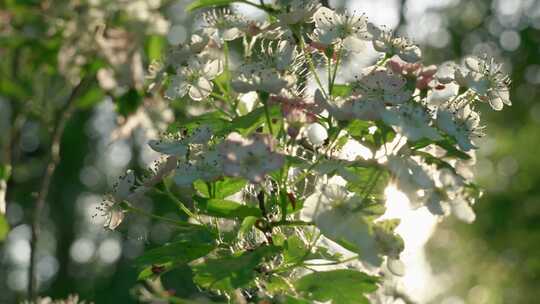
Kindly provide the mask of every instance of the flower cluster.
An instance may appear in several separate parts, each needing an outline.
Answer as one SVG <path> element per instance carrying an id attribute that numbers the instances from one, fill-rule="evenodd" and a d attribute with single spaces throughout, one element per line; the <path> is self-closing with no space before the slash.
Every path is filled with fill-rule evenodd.
<path id="1" fill-rule="evenodd" d="M 248 299 L 279 299 L 296 297 L 309 302 L 355 303 L 364 301 L 364 295 L 377 289 L 377 278 L 364 273 L 360 281 L 373 287 L 360 292 L 348 302 L 339 302 L 347 296 L 313 292 L 318 276 L 330 275 L 343 279 L 345 269 L 337 266 L 324 272 L 307 272 L 297 269 L 318 263 L 339 265 L 349 262 L 349 268 L 375 275 L 383 265 L 396 275 L 402 275 L 404 270 L 399 258 L 405 244 L 395 230 L 400 220 L 384 218 L 386 207 L 383 197 L 386 188 L 394 187 L 408 196 L 412 208 L 425 208 L 436 216 L 452 215 L 470 223 L 475 217 L 472 206 L 481 193 L 475 184 L 470 169 L 475 159 L 476 139 L 485 133 L 477 109 L 484 101 L 497 111 L 510 104 L 508 92 L 509 81 L 497 63 L 485 57 L 471 57 L 451 68 L 424 64 L 419 46 L 391 31 L 369 23 L 366 16 L 354 13 L 336 12 L 313 1 L 279 1 L 274 5 L 254 5 L 273 16 L 265 23 L 253 21 L 228 10 L 210 11 L 204 14 L 204 23 L 185 44 L 173 45 L 156 76 L 153 86 L 171 100 L 203 102 L 208 106 L 203 114 L 177 121 L 161 139 L 149 141 L 152 148 L 168 158 L 153 177 L 135 186 L 134 173 L 130 170 L 112 195 L 112 201 L 129 201 L 137 190 L 163 184 L 170 196 L 178 195 L 188 202 L 189 208 L 179 201 L 192 227 L 225 233 L 212 242 L 191 240 L 190 246 L 201 246 L 201 254 L 182 258 L 193 262 L 194 282 L 200 287 L 227 297 L 238 297 L 238 290 L 259 290 Z M 365 67 L 348 80 L 342 74 L 349 66 L 342 57 L 350 53 L 361 54 L 371 47 L 382 55 L 373 65 Z M 106 207 L 112 216 L 107 225 L 112 230 L 122 221 L 125 210 Z M 219 273 L 223 264 L 228 266 L 226 273 Z"/>

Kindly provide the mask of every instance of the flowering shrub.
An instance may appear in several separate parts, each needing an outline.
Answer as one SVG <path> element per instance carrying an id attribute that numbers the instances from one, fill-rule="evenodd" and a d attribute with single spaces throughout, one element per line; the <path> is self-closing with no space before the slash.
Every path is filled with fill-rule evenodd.
<path id="1" fill-rule="evenodd" d="M 164 156 L 151 171 L 137 176 L 131 169 L 119 181 L 114 191 L 99 208 L 109 218 L 105 226 L 114 230 L 129 213 L 138 213 L 168 223 L 176 229 L 173 241 L 145 252 L 136 262 L 141 269 L 139 279 L 153 279 L 182 265 L 189 265 L 193 273 L 193 281 L 211 298 L 241 303 L 311 303 L 315 302 L 362 303 L 384 299 L 384 279 L 404 274 L 404 265 L 399 261 L 404 242 L 394 231 L 400 220 L 385 218 L 385 189 L 390 186 L 406 194 L 414 208 L 424 207 L 437 216 L 453 215 L 470 223 L 475 217 L 472 206 L 481 193 L 474 183 L 471 169 L 475 159 L 476 139 L 484 135 L 477 108 L 485 104 L 497 111 L 510 104 L 508 91 L 509 81 L 494 60 L 484 57 L 468 57 L 463 64 L 423 65 L 420 47 L 390 31 L 371 24 L 364 15 L 336 12 L 311 0 L 281 1 L 274 5 L 251 4 L 268 13 L 268 22 L 257 22 L 227 10 L 208 11 L 204 15 L 204 25 L 191 36 L 188 43 L 172 47 L 163 63 L 154 65 L 155 78 L 151 86 L 153 94 L 162 94 L 173 102 L 198 102 L 207 109 L 203 114 L 172 123 L 163 137 L 149 142 L 150 147 Z M 138 200 L 146 194 L 158 194 L 179 208 L 177 218 L 147 213 L 137 207 Z M 354 72 L 352 78 L 338 83 L 354 56 L 370 51 L 380 53 L 373 65 Z M 159 286 L 139 290 L 145 300 L 175 299 Z M 196 9 L 235 1 L 195 1 L 189 8 Z"/>

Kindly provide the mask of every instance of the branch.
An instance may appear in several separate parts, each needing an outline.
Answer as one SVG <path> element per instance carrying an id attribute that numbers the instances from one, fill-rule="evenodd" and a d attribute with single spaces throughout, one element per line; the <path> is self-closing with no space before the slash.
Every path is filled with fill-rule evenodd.
<path id="1" fill-rule="evenodd" d="M 86 76 L 73 89 L 68 99 L 66 107 L 60 116 L 53 135 L 50 150 L 50 155 L 37 198 L 32 220 L 31 231 L 31 253 L 28 277 L 28 296 L 35 300 L 37 299 L 37 280 L 36 271 L 37 245 L 40 234 L 40 219 L 50 187 L 52 177 L 60 160 L 60 146 L 62 137 L 67 123 L 76 109 L 76 104 L 75 102 L 81 91 L 85 88 L 88 83 L 94 80 L 94 76 Z"/>

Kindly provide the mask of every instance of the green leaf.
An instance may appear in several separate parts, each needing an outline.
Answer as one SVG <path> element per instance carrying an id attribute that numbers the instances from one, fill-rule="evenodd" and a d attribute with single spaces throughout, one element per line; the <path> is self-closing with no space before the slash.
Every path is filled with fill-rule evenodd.
<path id="1" fill-rule="evenodd" d="M 286 239 L 285 243 L 283 255 L 285 264 L 294 264 L 300 262 L 307 257 L 309 253 L 308 249 L 302 240 L 298 236 L 294 235 Z"/>
<path id="2" fill-rule="evenodd" d="M 259 107 L 248 114 L 234 119 L 231 123 L 229 127 L 229 131 L 237 131 L 243 135 L 247 135 L 251 133 L 266 122 L 266 119 L 264 107 Z M 280 115 L 280 109 L 277 105 L 269 107 L 269 112 L 271 119 Z"/>
<path id="3" fill-rule="evenodd" d="M 342 84 L 334 84 L 333 87 L 332 92 L 332 96 L 337 97 L 345 97 L 350 95 L 352 91 L 352 89 L 350 85 Z"/>
<path id="4" fill-rule="evenodd" d="M 466 153 L 456 148 L 453 143 L 448 140 L 444 140 L 446 141 L 440 141 L 436 142 L 437 145 L 442 148 L 446 150 L 447 153 L 446 153 L 445 157 L 456 157 L 461 159 L 468 160 L 472 158 Z"/>
<path id="5" fill-rule="evenodd" d="M 310 300 L 323 302 L 328 301 L 332 301 L 332 303 L 347 304 L 354 304 L 369 303 L 368 299 L 363 294 L 374 292 L 377 288 L 378 279 L 359 271 L 346 269 L 338 270 L 323 272 L 316 272 L 304 276 L 295 282 L 296 289 L 306 298 Z"/>
<path id="6" fill-rule="evenodd" d="M 230 292 L 237 288 L 250 286 L 258 273 L 258 267 L 266 257 L 270 257 L 278 252 L 279 248 L 274 246 L 263 246 L 251 251 L 246 251 L 231 255 L 207 260 L 201 264 L 193 266 L 194 278 L 195 283 L 204 288 L 212 290 L 217 290 L 226 292 Z"/>
<path id="7" fill-rule="evenodd" d="M 224 119 L 222 114 L 216 111 L 217 112 L 211 112 L 189 118 L 169 126 L 168 131 L 172 132 L 184 130 L 190 132 L 202 125 L 206 125 L 210 127 L 213 133 L 218 136 L 222 136 L 228 133 L 226 128 L 229 126 L 230 122 Z"/>
<path id="8" fill-rule="evenodd" d="M 7 220 L 3 214 L 0 214 L 0 242 L 1 242 L 7 237 L 9 230 L 9 225 L 7 221 Z"/>
<path id="9" fill-rule="evenodd" d="M 126 117 L 135 112 L 141 103 L 142 101 L 142 97 L 137 90 L 131 89 L 125 93 L 125 94 L 118 98 L 116 105 L 116 109 L 118 113 Z"/>
<path id="10" fill-rule="evenodd" d="M 311 302 L 307 300 L 297 298 L 291 297 L 293 296 L 286 295 L 283 302 L 281 303 L 288 304 L 311 304 Z"/>
<path id="11" fill-rule="evenodd" d="M 136 263 L 139 265 L 146 265 L 161 264 L 170 262 L 179 263 L 187 263 L 191 261 L 204 256 L 214 249 L 214 244 L 203 242 L 198 242 L 182 240 L 166 244 L 162 246 L 147 251 L 141 256 L 136 259 Z"/>
<path id="12" fill-rule="evenodd" d="M 219 199 L 209 199 L 195 196 L 194 198 L 197 202 L 202 212 L 212 216 L 233 219 L 238 218 L 242 219 L 249 216 L 261 217 L 261 211 L 257 208 L 245 205 L 240 204 L 236 202 L 227 200 Z"/>
<path id="13" fill-rule="evenodd" d="M 137 280 L 144 280 L 157 276 L 161 275 L 173 269 L 177 264 L 171 262 L 167 262 L 167 263 L 160 264 L 156 264 L 149 266 L 148 266 L 141 271 L 140 272 L 137 278 Z"/>
<path id="14" fill-rule="evenodd" d="M 84 94 L 77 98 L 77 106 L 82 109 L 88 109 L 92 107 L 100 102 L 104 99 L 104 95 L 103 91 L 99 86 L 95 85 L 88 89 Z"/>
<path id="15" fill-rule="evenodd" d="M 240 226 L 239 230 L 239 234 L 242 235 L 243 235 L 249 231 L 255 224 L 258 218 L 253 216 L 248 216 L 244 218 Z"/>
<path id="16" fill-rule="evenodd" d="M 431 144 L 434 144 L 442 148 L 447 151 L 445 157 L 456 157 L 461 159 L 468 160 L 471 158 L 468 154 L 462 151 L 455 147 L 455 140 L 450 138 L 445 139 L 440 141 L 434 142 L 428 139 L 422 139 L 418 141 L 409 143 L 409 147 L 413 150 L 417 150 L 425 147 Z"/>
<path id="17" fill-rule="evenodd" d="M 373 227 L 373 230 L 377 240 L 380 248 L 383 253 L 387 255 L 394 256 L 398 255 L 404 248 L 404 241 L 398 234 L 394 233 L 395 228 L 399 225 L 400 221 L 399 219 L 392 219 L 390 220 L 385 220 L 377 222 Z"/>
<path id="18" fill-rule="evenodd" d="M 234 178 L 224 177 L 223 180 L 216 181 L 214 184 L 215 189 L 215 198 L 222 199 L 237 193 L 243 189 L 247 182 L 245 180 L 238 178 Z M 194 183 L 195 187 L 200 194 L 206 197 L 210 197 L 210 194 L 208 192 L 208 188 L 205 182 L 199 180 Z"/>
<path id="19" fill-rule="evenodd" d="M 9 165 L 0 165 L 0 180 L 3 180 L 8 181 L 10 178 L 12 170 L 12 167 Z"/>
<path id="20" fill-rule="evenodd" d="M 186 11 L 191 12 L 191 11 L 199 9 L 213 6 L 217 6 L 228 5 L 234 2 L 237 2 L 237 0 L 196 0 L 198 1 L 194 1 L 191 3 L 186 7 Z"/>
<path id="21" fill-rule="evenodd" d="M 154 60 L 158 60 L 160 59 L 164 49 L 166 45 L 166 42 L 164 37 L 160 35 L 153 35 L 149 36 L 146 42 L 146 51 L 148 58 L 150 61 Z"/>
<path id="22" fill-rule="evenodd" d="M 454 167 L 452 165 L 445 161 L 430 154 L 426 152 L 420 151 L 414 151 L 414 154 L 422 157 L 427 164 L 435 164 L 439 170 L 444 168 L 448 169 L 457 174 Z"/>

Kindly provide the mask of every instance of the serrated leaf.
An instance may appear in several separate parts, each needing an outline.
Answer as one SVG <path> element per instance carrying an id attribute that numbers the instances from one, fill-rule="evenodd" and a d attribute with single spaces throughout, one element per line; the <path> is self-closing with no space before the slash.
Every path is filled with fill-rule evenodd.
<path id="1" fill-rule="evenodd" d="M 214 182 L 215 192 L 215 198 L 222 199 L 237 193 L 243 189 L 247 182 L 245 180 L 238 178 L 233 178 L 225 177 L 221 180 Z M 206 183 L 200 180 L 199 180 L 194 183 L 195 187 L 200 194 L 206 197 L 210 197 Z"/>
<path id="2" fill-rule="evenodd" d="M 234 0 L 196 0 L 198 1 L 194 1 L 191 3 L 186 7 L 186 11 L 191 12 L 191 11 L 199 9 L 208 7 L 217 6 L 227 5 L 238 1 Z"/>
<path id="3" fill-rule="evenodd" d="M 372 292 L 376 290 L 378 280 L 376 277 L 370 276 L 362 272 L 348 269 L 337 270 L 324 272 L 315 272 L 302 277 L 298 280 L 294 284 L 298 292 L 303 295 L 306 299 L 323 302 L 328 301 L 332 301 L 332 303 L 347 304 L 354 304 L 369 303 L 368 299 L 363 295 Z"/>
<path id="4" fill-rule="evenodd" d="M 285 264 L 294 264 L 300 262 L 308 256 L 309 250 L 301 239 L 298 236 L 294 235 L 285 240 L 283 255 Z"/>
<path id="5" fill-rule="evenodd" d="M 213 216 L 218 217 L 233 219 L 238 218 L 242 219 L 249 216 L 261 217 L 261 212 L 258 208 L 240 204 L 236 202 L 227 200 L 219 199 L 211 199 L 199 197 L 193 197 L 197 201 L 199 207 L 203 213 Z"/>
<path id="6" fill-rule="evenodd" d="M 257 267 L 262 263 L 265 258 L 277 253 L 279 249 L 273 246 L 263 246 L 251 251 L 246 251 L 228 256 L 212 259 L 207 259 L 204 263 L 196 265 L 192 267 L 194 274 L 194 282 L 200 286 L 207 289 L 228 292 L 232 291 L 237 288 L 250 286 L 258 273 Z"/>

